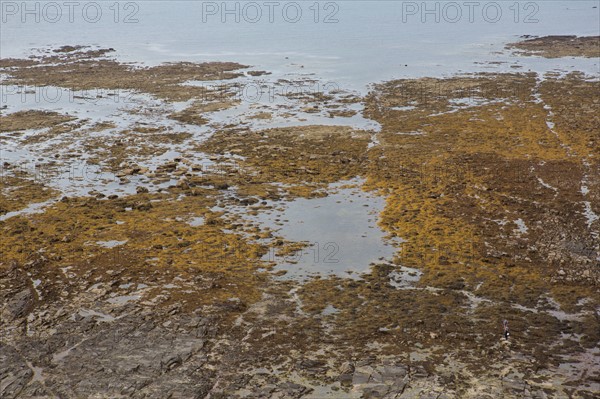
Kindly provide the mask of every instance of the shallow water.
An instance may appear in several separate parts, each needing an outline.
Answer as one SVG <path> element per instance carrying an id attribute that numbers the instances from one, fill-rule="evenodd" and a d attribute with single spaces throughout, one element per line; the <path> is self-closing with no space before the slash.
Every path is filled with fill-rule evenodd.
<path id="1" fill-rule="evenodd" d="M 0 85 L 2 93 L 2 104 L 7 107 L 1 114 L 5 115 L 31 109 L 56 112 L 75 117 L 82 126 L 70 132 L 37 142 L 25 143 L 26 139 L 34 139 L 48 129 L 27 130 L 11 136 L 0 136 L 0 172 L 9 174 L 15 171 L 24 171 L 34 179 L 60 191 L 65 196 L 86 196 L 92 191 L 106 195 L 117 194 L 135 194 L 137 186 L 144 186 L 153 191 L 177 183 L 175 178 L 156 185 L 142 175 L 128 176 L 126 181 L 122 181 L 115 175 L 118 171 L 101 164 L 89 162 L 89 158 L 95 155 L 85 149 L 91 138 L 105 139 L 110 142 L 120 137 L 122 131 L 140 126 L 160 127 L 164 133 L 192 133 L 192 138 L 179 144 L 165 143 L 154 143 L 160 155 L 144 156 L 129 155 L 127 162 L 154 170 L 160 164 L 185 155 L 206 167 L 211 164 L 206 155 L 189 149 L 194 144 L 206 138 L 212 131 L 210 127 L 183 124 L 169 118 L 169 114 L 181 107 L 179 103 L 171 104 L 154 98 L 149 95 L 124 91 L 88 91 L 89 99 L 81 99 L 81 92 L 51 86 L 39 87 L 29 87 Z M 97 132 L 87 130 L 102 122 L 115 125 Z M 12 169 L 2 167 L 3 162 L 8 162 Z M 111 92 L 117 94 L 113 97 L 106 95 Z M 153 112 L 136 112 L 140 109 Z"/>
<path id="2" fill-rule="evenodd" d="M 564 1 L 496 2 L 500 7 L 498 18 L 484 1 L 472 12 L 459 1 L 459 10 L 449 9 L 444 2 L 364 1 L 300 2 L 299 18 L 285 1 L 272 14 L 259 2 L 261 16 L 246 7 L 247 1 L 229 2 L 228 8 L 239 6 L 239 10 L 225 15 L 221 2 L 213 2 L 218 8 L 213 14 L 206 8 L 208 2 L 176 1 L 132 1 L 137 9 L 124 9 L 125 3 L 121 1 L 119 15 L 109 8 L 112 3 L 101 3 L 101 18 L 92 23 L 83 18 L 81 5 L 69 22 L 67 10 L 49 11 L 36 23 L 34 15 L 27 16 L 23 24 L 21 9 L 14 15 L 4 14 L 0 43 L 3 57 L 21 56 L 28 53 L 32 47 L 57 46 L 68 44 L 89 44 L 115 48 L 123 61 L 153 64 L 170 61 L 236 61 L 271 71 L 278 77 L 313 73 L 320 78 L 337 82 L 341 86 L 362 91 L 371 83 L 394 78 L 445 75 L 458 71 L 514 71 L 512 64 L 520 65 L 524 71 L 570 70 L 574 68 L 598 74 L 598 60 L 566 59 L 547 60 L 534 57 L 518 59 L 503 51 L 504 44 L 515 40 L 521 35 L 599 35 L 600 17 L 596 1 Z M 412 14 L 407 3 L 416 3 L 419 9 Z M 433 9 L 439 7 L 433 14 L 426 14 L 425 7 Z M 491 64 L 480 61 L 494 61 L 499 63 Z M 314 4 L 318 6 L 319 12 L 317 16 Z M 47 21 L 61 17 L 52 23 Z"/>
<path id="3" fill-rule="evenodd" d="M 282 208 L 277 208 L 260 214 L 252 219 L 264 228 L 268 227 L 288 240 L 307 243 L 306 247 L 297 253 L 285 256 L 278 254 L 274 246 L 263 259 L 278 263 L 273 271 L 287 271 L 283 278 L 304 279 L 311 276 L 335 275 L 341 277 L 360 278 L 361 273 L 368 271 L 371 263 L 390 259 L 396 250 L 390 241 L 385 238 L 385 234 L 377 225 L 378 216 L 384 206 L 384 199 L 361 190 L 359 185 L 349 188 L 342 188 L 342 184 L 331 185 L 332 192 L 325 198 L 299 199 L 285 203 Z"/>
<path id="4" fill-rule="evenodd" d="M 108 241 L 97 241 L 96 244 L 106 248 L 112 248 L 123 245 L 128 242 L 127 241 L 127 240 L 122 241 L 114 240 L 110 240 Z"/>
<path id="5" fill-rule="evenodd" d="M 194 137 L 181 144 L 160 144 L 165 154 L 149 158 L 132 156 L 128 161 L 153 170 L 158 164 L 184 154 L 203 164 L 209 163 L 205 155 L 187 150 L 224 125 L 233 123 L 253 129 L 319 124 L 324 125 L 345 125 L 377 132 L 381 126 L 362 116 L 362 103 L 351 104 L 346 107 L 357 112 L 355 116 L 331 118 L 326 109 L 305 112 L 306 103 L 288 98 L 285 94 L 301 92 L 341 95 L 359 95 L 368 92 L 370 84 L 396 78 L 443 76 L 477 71 L 494 72 L 534 71 L 539 72 L 581 70 L 592 76 L 600 76 L 598 59 L 516 57 L 503 49 L 505 43 L 517 40 L 519 35 L 572 34 L 599 35 L 600 15 L 595 1 L 563 1 L 517 3 L 521 9 L 518 16 L 508 2 L 501 2 L 501 15 L 496 23 L 479 9 L 470 22 L 467 9 L 461 9 L 461 17 L 454 22 L 446 11 L 438 11 L 439 18 L 420 9 L 412 16 L 404 2 L 382 1 L 349 1 L 302 3 L 300 19 L 293 23 L 279 9 L 271 22 L 263 9 L 262 19 L 249 24 L 247 14 L 228 15 L 202 13 L 208 2 L 158 1 L 130 2 L 134 9 L 115 2 L 122 8 L 117 18 L 109 3 L 100 3 L 102 17 L 92 24 L 78 9 L 70 22 L 64 7 L 58 10 L 42 1 L 31 7 L 39 7 L 39 22 L 35 22 L 36 13 L 24 15 L 20 3 L 15 14 L 3 3 L 0 41 L 1 57 L 21 57 L 36 53 L 35 49 L 77 44 L 114 48 L 118 59 L 127 62 L 150 64 L 179 61 L 233 61 L 251 65 L 253 70 L 266 70 L 272 74 L 254 77 L 244 76 L 230 81 L 190 82 L 185 84 L 212 87 L 236 82 L 241 103 L 235 107 L 207 114 L 210 123 L 206 126 L 184 125 L 168 118 L 169 113 L 185 108 L 190 102 L 167 104 L 148 95 L 119 90 L 73 91 L 55 87 L 1 86 L 0 104 L 7 107 L 3 114 L 29 109 L 55 111 L 87 120 L 84 127 L 69 135 L 25 146 L 21 140 L 41 132 L 29 131 L 16 138 L 3 138 L 0 144 L 0 161 L 15 164 L 68 196 L 88 195 L 91 190 L 105 194 L 133 194 L 139 185 L 153 191 L 175 184 L 176 179 L 155 185 L 142 176 L 130 176 L 123 182 L 114 176 L 116 171 L 86 162 L 91 155 L 82 150 L 85 137 L 112 138 L 137 124 L 160 127 L 171 132 L 190 132 Z M 49 163 L 56 152 L 80 154 L 76 158 L 51 170 L 36 170 L 35 163 Z M 82 131 L 100 122 L 111 122 L 117 127 L 92 133 Z M 481 105 L 472 98 L 455 104 L 456 108 Z M 272 113 L 271 119 L 252 118 L 259 112 Z M 535 22 L 524 20 L 533 10 Z M 249 2 L 235 2 L 243 11 Z M 446 8 L 444 1 L 430 4 Z M 370 147 L 378 144 L 375 133 Z M 316 4 L 320 10 L 318 16 L 312 7 Z M 136 108 L 152 111 L 136 113 Z M 421 134 L 417 132 L 398 132 L 402 134 Z M 530 3 L 538 8 L 530 10 Z"/>
<path id="6" fill-rule="evenodd" d="M 44 202 L 31 204 L 23 209 L 16 211 L 9 212 L 0 216 L 0 222 L 16 216 L 33 214 L 38 213 L 42 213 L 45 211 L 45 207 L 49 206 L 57 201 L 55 200 L 49 200 Z"/>
<path id="7" fill-rule="evenodd" d="M 124 305 L 131 301 L 136 301 L 140 299 L 142 295 L 136 294 L 132 295 L 125 295 L 112 297 L 106 300 L 109 303 L 116 305 Z"/>

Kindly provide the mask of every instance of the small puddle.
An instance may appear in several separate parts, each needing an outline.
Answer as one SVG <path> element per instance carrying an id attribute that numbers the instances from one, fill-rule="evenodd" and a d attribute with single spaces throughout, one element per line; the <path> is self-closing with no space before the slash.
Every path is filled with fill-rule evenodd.
<path id="1" fill-rule="evenodd" d="M 122 241 L 114 240 L 111 240 L 107 241 L 97 241 L 96 244 L 103 247 L 108 248 L 112 248 L 123 245 L 128 242 L 127 241 L 127 240 Z"/>
<path id="2" fill-rule="evenodd" d="M 333 315 L 337 314 L 339 311 L 338 309 L 331 305 L 327 305 L 328 306 L 322 311 L 322 315 L 324 316 Z"/>
<path id="3" fill-rule="evenodd" d="M 389 276 L 390 278 L 390 285 L 395 288 L 402 288 L 411 287 L 417 282 L 418 282 L 422 274 L 420 270 L 404 266 L 400 266 L 397 270 L 390 272 Z"/>
<path id="4" fill-rule="evenodd" d="M 369 271 L 370 263 L 391 259 L 396 250 L 392 242 L 385 239 L 385 234 L 376 224 L 385 203 L 384 198 L 362 191 L 359 183 L 353 182 L 350 188 L 347 183 L 340 183 L 330 186 L 330 194 L 325 198 L 299 199 L 286 203 L 278 209 L 259 214 L 255 219 L 260 225 L 275 230 L 277 234 L 291 241 L 308 243 L 306 247 L 294 254 L 285 256 L 277 254 L 276 248 L 272 248 L 263 259 L 277 264 L 273 271 L 286 271 L 284 279 L 305 279 L 312 276 L 335 275 L 341 277 L 360 278 L 359 274 Z"/>
<path id="5" fill-rule="evenodd" d="M 598 220 L 600 219 L 600 215 L 599 217 L 593 210 L 590 202 L 589 201 L 585 201 L 583 202 L 584 206 L 584 210 L 583 215 L 585 216 L 587 225 L 591 230 L 592 225 Z"/>
<path id="6" fill-rule="evenodd" d="M 38 288 L 41 284 L 42 281 L 39 279 L 31 279 L 32 283 L 32 285 L 37 295 L 39 301 L 43 299 L 41 291 Z"/>
<path id="7" fill-rule="evenodd" d="M 124 305 L 131 301 L 136 301 L 140 299 L 142 295 L 125 295 L 121 296 L 118 296 L 107 299 L 107 302 L 117 305 Z"/>
<path id="8" fill-rule="evenodd" d="M 206 220 L 202 217 L 192 217 L 188 222 L 189 225 L 193 227 L 196 227 L 204 225 L 205 221 Z"/>
<path id="9" fill-rule="evenodd" d="M 525 234 L 528 232 L 528 228 L 525 223 L 520 217 L 519 219 L 515 220 L 514 223 L 517 227 L 514 231 L 519 235 Z"/>
<path id="10" fill-rule="evenodd" d="M 45 378 L 43 374 L 43 368 L 34 366 L 33 365 L 30 361 L 26 361 L 27 366 L 30 368 L 33 373 L 33 376 L 29 383 L 39 382 L 43 384 L 45 382 Z"/>
<path id="11" fill-rule="evenodd" d="M 10 218 L 18 216 L 27 215 L 38 213 L 43 213 L 46 207 L 56 202 L 56 199 L 52 199 L 47 201 L 38 203 L 31 204 L 24 208 L 20 210 L 16 211 L 12 211 L 0 216 L 0 221 L 4 221 Z"/>
<path id="12" fill-rule="evenodd" d="M 77 313 L 82 317 L 89 317 L 94 318 L 99 322 L 112 322 L 116 320 L 113 316 L 92 310 L 86 309 L 82 309 Z"/>

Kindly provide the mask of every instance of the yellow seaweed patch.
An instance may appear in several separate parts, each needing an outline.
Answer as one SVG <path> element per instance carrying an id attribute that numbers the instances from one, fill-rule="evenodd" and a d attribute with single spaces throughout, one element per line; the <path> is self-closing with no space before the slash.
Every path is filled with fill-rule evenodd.
<path id="1" fill-rule="evenodd" d="M 39 129 L 51 127 L 65 123 L 74 120 L 74 117 L 63 115 L 55 112 L 43 111 L 30 110 L 26 111 L 20 111 L 3 116 L 0 116 L 0 133 L 7 132 L 12 132 L 33 129 Z"/>
<path id="2" fill-rule="evenodd" d="M 178 292 L 178 296 L 191 306 L 198 306 L 236 298 L 247 304 L 260 297 L 257 287 L 260 278 L 255 271 L 265 250 L 256 244 L 249 243 L 237 234 L 223 232 L 224 227 L 218 218 L 214 218 L 208 207 L 214 204 L 205 192 L 202 196 L 178 198 L 172 195 L 139 195 L 122 199 L 97 201 L 93 199 L 68 199 L 49 207 L 43 214 L 33 215 L 28 218 L 14 217 L 0 223 L 2 238 L 2 264 L 7 267 L 14 263 L 22 264 L 43 259 L 43 272 L 56 273 L 59 268 L 71 267 L 70 272 L 79 275 L 97 276 L 97 281 L 107 281 L 113 272 L 122 273 L 135 278 L 141 282 L 158 274 L 179 273 L 191 277 L 218 279 L 218 288 L 209 290 L 205 295 Z M 207 223 L 191 227 L 188 221 L 191 217 L 206 217 Z"/>
<path id="3" fill-rule="evenodd" d="M 553 280 L 561 269 L 579 270 L 578 275 L 587 283 L 580 287 L 580 297 L 590 292 L 587 284 L 597 280 L 597 274 L 582 272 L 581 262 L 570 251 L 563 236 L 576 234 L 584 247 L 594 248 L 593 239 L 578 208 L 582 199 L 579 186 L 586 172 L 590 181 L 598 181 L 598 169 L 582 166 L 595 161 L 593 157 L 597 144 L 598 120 L 590 111 L 597 100 L 597 82 L 585 81 L 576 76 L 544 82 L 539 87 L 534 75 L 506 75 L 390 82 L 379 86 L 368 100 L 366 113 L 382 124 L 382 132 L 377 135 L 381 145 L 370 150 L 367 187 L 387 194 L 387 204 L 380 221 L 383 228 L 404 239 L 398 263 L 424 269 L 420 284 L 438 287 L 466 287 L 488 297 L 534 305 L 541 295 L 551 293 L 566 306 L 573 306 L 573 300 L 554 288 Z M 584 112 L 580 123 L 575 111 L 582 99 Z M 550 238 L 546 232 L 557 229 L 564 232 Z M 544 103 L 534 100 L 538 86 Z M 549 112 L 548 107 L 560 109 L 560 117 Z M 570 96 L 561 95 L 566 89 Z"/>
<path id="4" fill-rule="evenodd" d="M 206 87 L 181 85 L 188 81 L 209 81 L 234 78 L 242 75 L 237 70 L 246 66 L 231 62 L 194 63 L 186 62 L 163 64 L 151 67 L 136 67 L 115 61 L 107 56 L 113 49 L 102 49 L 68 53 L 25 60 L 5 59 L 0 62 L 0 69 L 11 76 L 5 83 L 33 86 L 52 86 L 63 87 L 78 91 L 101 89 L 112 90 L 128 90 L 147 93 L 169 101 L 186 101 L 194 98 L 201 99 L 208 95 Z"/>
<path id="5" fill-rule="evenodd" d="M 252 193 L 253 189 L 278 182 L 280 188 L 294 196 L 302 196 L 306 197 L 318 195 L 317 191 L 324 188 L 327 184 L 341 180 L 350 179 L 363 174 L 367 159 L 366 151 L 370 138 L 366 132 L 346 127 L 336 126 L 306 126 L 263 130 L 258 132 L 244 131 L 220 131 L 200 147 L 201 150 L 213 154 L 231 154 L 239 156 L 237 173 L 232 173 L 227 177 L 232 180 L 230 185 L 238 185 L 242 193 Z"/>

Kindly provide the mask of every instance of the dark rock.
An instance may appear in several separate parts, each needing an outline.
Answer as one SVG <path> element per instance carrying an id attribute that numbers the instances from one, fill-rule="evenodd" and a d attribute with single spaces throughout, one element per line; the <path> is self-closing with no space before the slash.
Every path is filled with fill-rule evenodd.
<path id="1" fill-rule="evenodd" d="M 355 369 L 355 367 L 353 363 L 349 362 L 344 362 L 346 363 L 343 363 L 340 369 L 340 372 L 343 374 L 350 374 L 354 373 Z"/>
<path id="2" fill-rule="evenodd" d="M 17 293 L 17 294 L 9 300 L 3 313 L 4 317 L 11 321 L 19 318 L 24 317 L 29 313 L 32 307 L 34 302 L 34 298 L 33 294 L 29 288 L 27 288 Z"/>
<path id="3" fill-rule="evenodd" d="M 341 374 L 338 378 L 339 381 L 342 386 L 348 387 L 353 385 L 353 375 L 351 374 Z"/>
<path id="4" fill-rule="evenodd" d="M 375 399 L 384 398 L 384 396 L 388 393 L 390 389 L 387 385 L 380 384 L 378 385 L 371 385 L 363 389 L 363 393 L 362 398 L 365 399 Z"/>

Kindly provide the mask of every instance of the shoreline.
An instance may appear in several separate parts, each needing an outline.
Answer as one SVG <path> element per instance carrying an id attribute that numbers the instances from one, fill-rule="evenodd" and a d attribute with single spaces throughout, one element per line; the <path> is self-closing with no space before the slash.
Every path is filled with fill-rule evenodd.
<path id="1" fill-rule="evenodd" d="M 48 60 L 2 60 L 0 67 L 14 87 L 60 87 L 83 91 L 106 90 L 92 102 L 69 94 L 61 109 L 36 110 L 35 103 L 15 101 L 2 111 L 0 209 L 2 215 L 55 198 L 43 212 L 1 219 L 0 304 L 2 393 L 8 397 L 49 396 L 205 397 L 348 397 L 592 397 L 600 388 L 599 278 L 600 147 L 597 112 L 599 82 L 577 73 L 539 75 L 533 72 L 489 73 L 391 81 L 375 84 L 365 97 L 340 87 L 330 90 L 290 92 L 282 88 L 314 81 L 273 81 L 277 100 L 254 104 L 235 97 L 241 80 L 258 81 L 270 72 L 233 63 L 180 63 L 133 69 L 103 56 L 112 52 L 74 48 Z M 349 245 L 373 235 L 375 242 L 393 244 L 396 254 L 373 259 L 368 272 L 347 278 L 327 271 L 353 261 Z M 322 272 L 301 281 L 287 271 L 304 261 Z M 326 234 L 338 248 L 311 234 L 310 229 L 328 230 L 318 223 L 341 224 Z M 292 240 L 288 235 L 298 221 L 305 225 L 307 239 Z M 386 202 L 376 218 L 369 213 L 374 195 Z M 344 217 L 357 222 L 349 228 L 363 237 L 344 238 Z M 502 320 L 509 320 L 511 339 L 503 339 Z M 344 215 L 344 201 L 355 201 L 353 213 Z M 110 93 L 124 94 L 126 102 L 115 102 Z M 15 151 L 10 159 L 4 158 L 7 144 Z M 25 149 L 34 159 L 21 160 Z"/>

